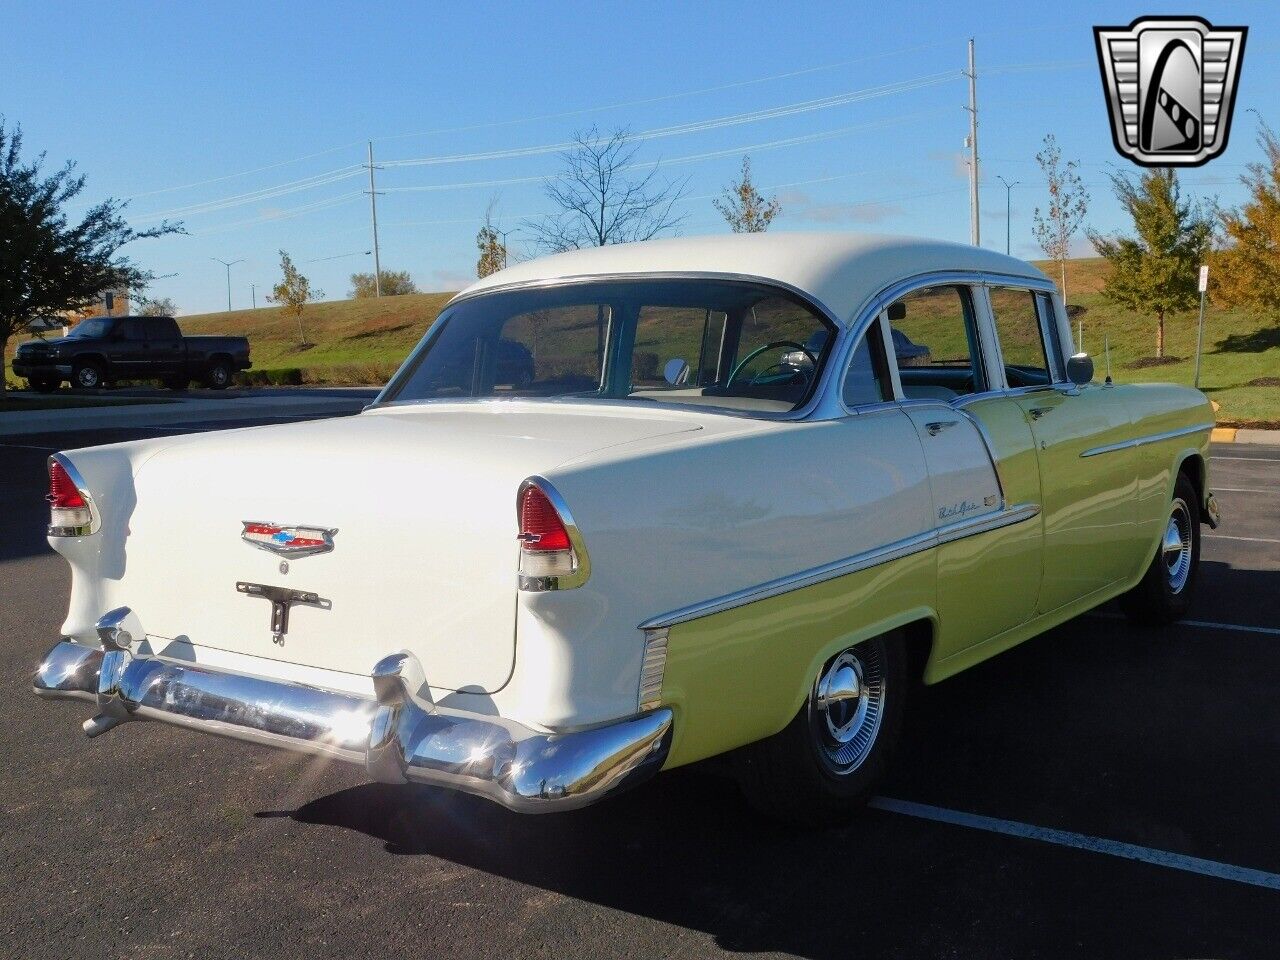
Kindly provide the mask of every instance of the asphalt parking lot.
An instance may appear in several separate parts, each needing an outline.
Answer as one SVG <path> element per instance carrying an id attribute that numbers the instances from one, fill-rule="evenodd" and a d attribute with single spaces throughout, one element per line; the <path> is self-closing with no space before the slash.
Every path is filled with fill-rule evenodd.
<path id="1" fill-rule="evenodd" d="M 0 954 L 56 957 L 301 957 L 338 956 L 697 957 L 730 952 L 815 958 L 1258 957 L 1280 953 L 1280 696 L 1280 447 L 1216 445 L 1211 474 L 1226 520 L 1204 543 L 1199 592 L 1190 622 L 1162 630 L 1135 630 L 1109 609 L 1074 621 L 914 698 L 908 740 L 879 808 L 840 830 L 802 834 L 759 822 L 714 767 L 676 771 L 607 804 L 553 817 L 520 818 L 482 800 L 365 782 L 359 770 L 139 722 L 90 742 L 79 731 L 87 704 L 39 701 L 30 694 L 30 673 L 57 636 L 68 589 L 68 570 L 44 543 L 45 456 L 54 449 L 152 434 L 142 429 L 0 440 L 0 876 Z"/>

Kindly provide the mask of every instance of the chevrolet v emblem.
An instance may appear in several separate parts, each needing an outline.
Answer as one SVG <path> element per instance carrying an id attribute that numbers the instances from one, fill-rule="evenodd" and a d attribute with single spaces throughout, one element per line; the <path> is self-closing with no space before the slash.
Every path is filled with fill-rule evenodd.
<path id="1" fill-rule="evenodd" d="M 271 618 L 270 627 L 274 644 L 283 646 L 289 623 L 289 613 L 292 606 L 298 604 L 318 607 L 326 610 L 331 608 L 331 601 L 319 597 L 316 593 L 262 584 L 243 582 L 237 582 L 236 587 L 237 591 L 248 595 L 265 599 L 271 603 Z"/>

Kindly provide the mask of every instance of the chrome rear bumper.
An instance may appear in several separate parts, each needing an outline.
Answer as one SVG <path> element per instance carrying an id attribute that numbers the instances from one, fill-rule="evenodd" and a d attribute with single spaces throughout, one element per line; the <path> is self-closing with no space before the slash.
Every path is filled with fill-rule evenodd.
<path id="1" fill-rule="evenodd" d="M 373 674 L 376 699 L 131 653 L 135 638 L 144 636 L 135 617 L 125 607 L 99 620 L 100 648 L 63 640 L 51 648 L 34 677 L 33 691 L 44 698 L 80 698 L 97 704 L 99 713 L 83 725 L 87 735 L 96 736 L 127 720 L 152 719 L 216 735 L 332 757 L 365 766 L 372 779 L 388 782 L 423 782 L 481 795 L 521 812 L 544 812 L 585 806 L 654 775 L 664 763 L 671 743 L 672 711 L 663 708 L 603 727 L 568 733 L 537 732 L 511 721 L 440 707 L 418 697 L 424 677 L 415 656 L 405 651 L 382 659 Z"/>

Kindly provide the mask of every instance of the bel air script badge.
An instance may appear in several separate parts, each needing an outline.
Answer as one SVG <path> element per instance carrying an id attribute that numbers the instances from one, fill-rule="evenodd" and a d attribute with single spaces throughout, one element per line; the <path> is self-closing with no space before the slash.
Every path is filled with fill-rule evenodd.
<path id="1" fill-rule="evenodd" d="M 243 521 L 242 540 L 253 546 L 286 558 L 294 558 L 330 552 L 334 549 L 334 538 L 338 529 L 296 525 L 289 525 L 260 521 Z"/>
<path id="2" fill-rule="evenodd" d="M 1094 32 L 1116 150 L 1142 166 L 1200 166 L 1226 149 L 1247 27 L 1216 27 L 1197 17 L 1148 17 L 1135 20 L 1127 27 L 1094 27 Z"/>

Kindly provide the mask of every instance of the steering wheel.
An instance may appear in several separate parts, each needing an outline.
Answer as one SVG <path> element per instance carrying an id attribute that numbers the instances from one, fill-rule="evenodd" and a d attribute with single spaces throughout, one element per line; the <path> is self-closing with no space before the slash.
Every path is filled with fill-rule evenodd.
<path id="1" fill-rule="evenodd" d="M 725 383 L 726 388 L 732 385 L 740 372 L 753 360 L 761 354 L 769 350 L 781 347 L 791 347 L 804 353 L 816 369 L 817 364 L 816 357 L 802 345 L 794 341 L 788 340 L 781 340 L 768 343 L 752 351 L 740 362 L 733 369 Z"/>

